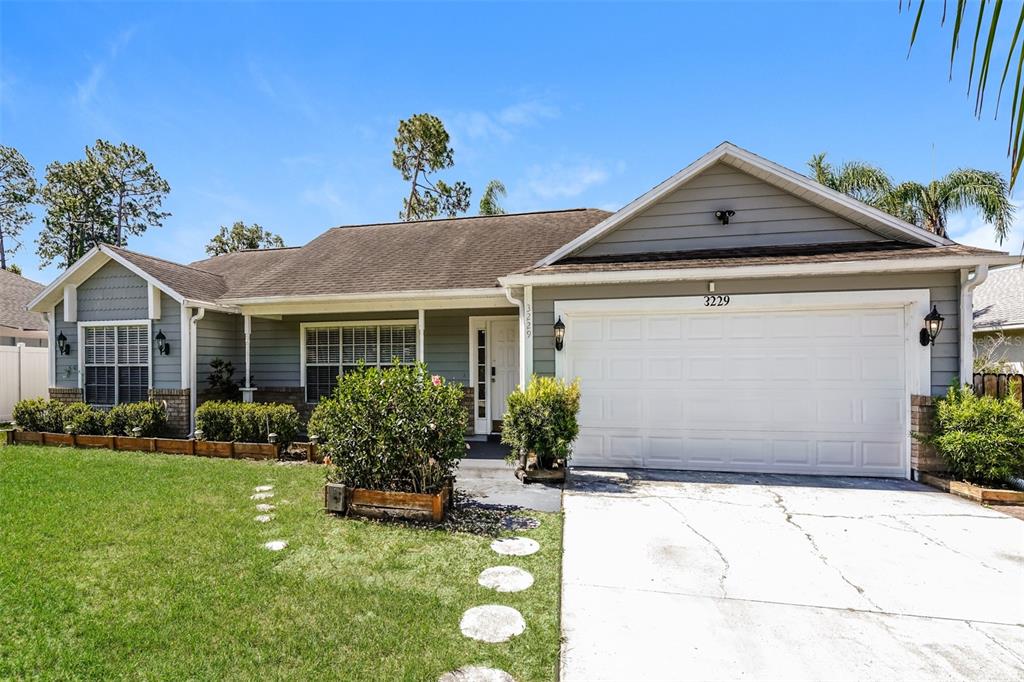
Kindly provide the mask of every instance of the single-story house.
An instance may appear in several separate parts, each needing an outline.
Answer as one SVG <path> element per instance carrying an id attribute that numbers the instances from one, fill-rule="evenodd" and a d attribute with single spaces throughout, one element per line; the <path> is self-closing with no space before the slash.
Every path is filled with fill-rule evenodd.
<path id="1" fill-rule="evenodd" d="M 44 347 L 47 342 L 47 322 L 45 316 L 37 312 L 31 312 L 25 308 L 43 289 L 43 285 L 6 270 L 0 269 L 0 346 L 15 346 L 22 344 L 28 347 Z"/>
<path id="2" fill-rule="evenodd" d="M 913 441 L 914 410 L 971 370 L 970 318 L 973 285 L 988 267 L 1012 262 L 1005 253 L 959 245 L 815 183 L 807 177 L 725 142 L 616 212 L 581 209 L 331 228 L 303 247 L 236 252 L 185 265 L 107 245 L 92 250 L 34 298 L 29 309 L 48 315 L 52 351 L 51 394 L 101 405 L 153 397 L 165 400 L 183 433 L 206 384 L 211 359 L 226 358 L 241 370 L 247 400 L 289 402 L 306 409 L 330 391 L 336 377 L 363 362 L 375 366 L 424 360 L 433 372 L 463 385 L 473 433 L 486 434 L 498 429 L 509 393 L 533 374 L 581 379 L 583 399 L 574 462 L 580 465 L 908 477 L 921 466 Z"/>
<path id="3" fill-rule="evenodd" d="M 977 287 L 974 298 L 974 343 L 976 355 L 983 358 L 990 364 L 1002 365 L 1002 370 L 1024 374 L 1024 270 L 1019 263 L 1008 267 L 990 270 L 986 280 Z"/>

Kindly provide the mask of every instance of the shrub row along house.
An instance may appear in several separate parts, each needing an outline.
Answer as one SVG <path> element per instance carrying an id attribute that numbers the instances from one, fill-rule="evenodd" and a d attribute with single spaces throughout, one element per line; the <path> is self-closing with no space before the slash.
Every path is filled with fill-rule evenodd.
<path id="1" fill-rule="evenodd" d="M 215 357 L 229 360 L 242 372 L 245 400 L 290 402 L 305 411 L 333 388 L 337 376 L 363 363 L 374 366 L 425 361 L 432 372 L 463 385 L 473 433 L 498 430 L 509 393 L 532 374 L 581 379 L 582 405 L 574 462 L 583 465 L 906 477 L 921 466 L 911 434 L 913 413 L 971 369 L 971 318 L 973 282 L 989 266 L 1013 262 L 1002 253 L 959 245 L 858 202 L 726 142 L 615 213 L 588 209 L 332 228 L 303 247 L 234 253 L 184 265 L 110 246 L 94 248 L 37 296 L 28 307 L 49 317 L 51 395 L 103 405 L 152 397 L 166 401 L 177 430 L 186 434 Z"/>

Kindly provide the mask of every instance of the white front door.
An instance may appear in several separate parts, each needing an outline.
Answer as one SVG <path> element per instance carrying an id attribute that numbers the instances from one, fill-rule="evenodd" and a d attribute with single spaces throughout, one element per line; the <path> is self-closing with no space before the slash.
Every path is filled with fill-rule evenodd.
<path id="1" fill-rule="evenodd" d="M 489 413 L 492 423 L 501 420 L 507 408 L 507 397 L 517 387 L 519 371 L 518 319 L 511 319 L 493 320 L 488 324 L 489 352 L 490 359 L 489 376 L 490 387 L 489 394 Z"/>

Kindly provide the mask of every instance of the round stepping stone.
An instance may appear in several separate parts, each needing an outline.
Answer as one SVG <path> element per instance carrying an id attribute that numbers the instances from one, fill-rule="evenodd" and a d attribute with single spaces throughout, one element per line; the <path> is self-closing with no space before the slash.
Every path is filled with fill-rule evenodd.
<path id="1" fill-rule="evenodd" d="M 262 523 L 268 523 L 275 517 L 271 514 L 262 514 L 255 517 L 255 521 Z"/>
<path id="2" fill-rule="evenodd" d="M 264 547 L 271 551 L 280 551 L 284 549 L 288 546 L 288 542 L 281 540 L 276 540 L 265 543 Z"/>
<path id="3" fill-rule="evenodd" d="M 504 671 L 499 669 L 476 666 L 465 666 L 457 670 L 446 673 L 439 678 L 438 682 L 515 682 L 511 675 Z"/>
<path id="4" fill-rule="evenodd" d="M 271 504 L 262 503 L 255 506 L 255 507 L 258 512 L 270 512 L 276 509 L 275 505 Z"/>
<path id="5" fill-rule="evenodd" d="M 254 488 L 254 492 L 265 492 L 273 490 L 275 486 L 267 484 L 269 485 L 261 485 Z"/>
<path id="6" fill-rule="evenodd" d="M 483 586 L 501 592 L 517 592 L 525 590 L 532 586 L 534 579 L 531 573 L 520 568 L 512 566 L 498 566 L 485 569 L 479 576 L 478 583 Z"/>
<path id="7" fill-rule="evenodd" d="M 538 528 L 540 524 L 539 520 L 531 517 L 519 516 L 507 516 L 502 521 L 502 526 L 508 530 L 530 530 Z"/>
<path id="8" fill-rule="evenodd" d="M 269 499 L 275 496 L 273 492 L 258 492 L 250 496 L 250 499 L 255 500 L 260 500 Z"/>
<path id="9" fill-rule="evenodd" d="M 514 537 L 492 541 L 490 546 L 492 550 L 499 554 L 513 556 L 526 556 L 536 553 L 540 547 L 538 543 L 533 539 L 521 537 Z"/>
<path id="10" fill-rule="evenodd" d="M 469 638 L 490 643 L 496 643 L 505 642 L 525 631 L 526 623 L 519 611 L 511 607 L 500 605 L 485 605 L 471 608 L 465 612 L 460 623 L 460 629 L 463 635 Z"/>

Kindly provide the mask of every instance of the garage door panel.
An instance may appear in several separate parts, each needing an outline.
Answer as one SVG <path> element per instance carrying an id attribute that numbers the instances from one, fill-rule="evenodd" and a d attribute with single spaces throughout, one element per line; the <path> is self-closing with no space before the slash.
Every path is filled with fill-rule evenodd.
<path id="1" fill-rule="evenodd" d="M 575 448 L 575 463 L 590 466 L 643 466 L 656 468 L 904 476 L 907 458 L 907 407 L 904 314 L 902 308 L 876 310 L 780 311 L 769 314 L 709 311 L 647 314 L 614 313 L 572 314 L 563 356 L 563 376 L 580 377 L 582 383 L 581 434 Z"/>

